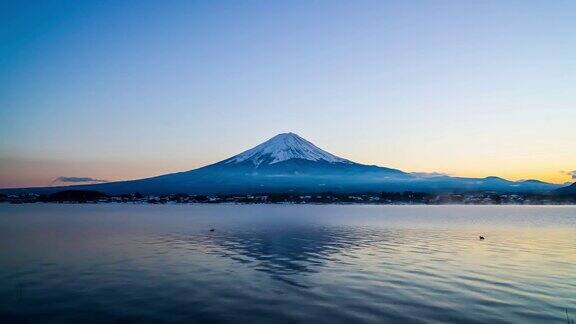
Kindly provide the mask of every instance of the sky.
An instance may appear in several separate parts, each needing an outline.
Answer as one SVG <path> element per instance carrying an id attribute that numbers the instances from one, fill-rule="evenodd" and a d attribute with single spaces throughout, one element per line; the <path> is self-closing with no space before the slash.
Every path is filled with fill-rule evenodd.
<path id="1" fill-rule="evenodd" d="M 434 172 L 473 177 L 498 176 L 515 180 L 533 178 L 562 184 L 576 179 L 576 73 L 576 1 L 451 1 L 447 0 L 413 1 L 250 1 L 4 1 L 0 2 L 0 187 L 44 186 L 64 182 L 134 179 L 197 168 L 229 157 L 254 146 L 281 132 L 294 132 L 333 154 L 361 163 L 374 164 L 414 172 Z"/>

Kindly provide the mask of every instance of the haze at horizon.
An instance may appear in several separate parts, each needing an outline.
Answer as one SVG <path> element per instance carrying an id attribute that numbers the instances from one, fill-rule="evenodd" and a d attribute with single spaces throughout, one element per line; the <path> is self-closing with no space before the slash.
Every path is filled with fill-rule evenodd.
<path id="1" fill-rule="evenodd" d="M 568 1 L 394 2 L 259 2 L 213 3 L 177 1 L 162 5 L 152 1 L 131 2 L 5 1 L 0 6 L 0 187 L 43 186 L 60 177 L 87 177 L 110 180 L 131 179 L 193 169 L 234 155 L 282 132 L 295 132 L 329 152 L 357 162 L 397 168 L 406 171 L 437 172 L 470 177 L 499 176 L 510 179 L 537 179 L 559 183 L 571 181 L 570 172 L 576 169 L 573 124 L 576 119 L 575 58 L 576 3 Z"/>

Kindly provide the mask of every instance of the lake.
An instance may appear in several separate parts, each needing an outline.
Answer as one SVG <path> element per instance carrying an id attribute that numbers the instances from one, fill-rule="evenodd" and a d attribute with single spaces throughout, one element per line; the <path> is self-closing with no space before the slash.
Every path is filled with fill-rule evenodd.
<path id="1" fill-rule="evenodd" d="M 160 205 L 102 204 L 70 205 L 48 204 L 11 205 L 0 203 L 0 323 L 46 323 L 171 322 L 210 323 L 566 323 L 566 314 L 576 319 L 576 206 L 372 206 L 350 205 Z"/>

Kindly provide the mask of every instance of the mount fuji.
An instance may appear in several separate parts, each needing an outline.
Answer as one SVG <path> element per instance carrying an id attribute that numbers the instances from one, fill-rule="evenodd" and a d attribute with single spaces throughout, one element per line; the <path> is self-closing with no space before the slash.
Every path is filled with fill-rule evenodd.
<path id="1" fill-rule="evenodd" d="M 5 189 L 0 191 L 11 193 L 31 192 L 36 193 L 48 193 L 68 189 L 98 190 L 110 194 L 115 194 L 139 192 L 145 194 L 187 193 L 192 194 L 241 194 L 279 192 L 296 192 L 307 193 L 332 191 L 337 192 L 416 191 L 430 192 L 445 191 L 455 192 L 462 191 L 539 192 L 557 189 L 558 185 L 533 180 L 519 181 L 509 181 L 498 177 L 476 178 L 453 177 L 435 174 L 408 173 L 396 169 L 357 163 L 337 156 L 325 151 L 294 133 L 282 133 L 251 149 L 217 163 L 189 171 L 175 173 L 144 179 L 75 186 L 13 189 Z"/>

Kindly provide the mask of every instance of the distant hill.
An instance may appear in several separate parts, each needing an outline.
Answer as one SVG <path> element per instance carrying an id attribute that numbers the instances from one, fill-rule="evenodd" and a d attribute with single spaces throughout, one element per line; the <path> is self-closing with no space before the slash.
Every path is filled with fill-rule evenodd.
<path id="1" fill-rule="evenodd" d="M 347 192 L 412 191 L 427 192 L 452 191 L 541 192 L 554 190 L 561 186 L 535 180 L 511 181 L 497 177 L 473 178 L 453 177 L 435 174 L 407 173 L 397 169 L 357 163 L 337 156 L 325 151 L 294 133 L 282 133 L 253 148 L 220 162 L 190 171 L 169 174 L 145 179 L 76 186 L 11 189 L 0 190 L 6 193 L 50 193 L 67 189 L 94 190 L 110 194 L 138 192 L 145 194 L 162 194 L 177 193 L 200 194 L 216 194 L 288 192 Z"/>
<path id="2" fill-rule="evenodd" d="M 562 195 L 576 195 L 576 182 L 568 186 L 560 188 L 555 190 L 554 193 Z"/>

